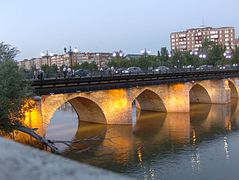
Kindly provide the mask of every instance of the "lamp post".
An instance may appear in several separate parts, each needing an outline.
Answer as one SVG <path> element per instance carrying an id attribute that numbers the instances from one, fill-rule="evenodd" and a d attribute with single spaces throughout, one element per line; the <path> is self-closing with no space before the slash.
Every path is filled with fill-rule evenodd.
<path id="1" fill-rule="evenodd" d="M 71 48 L 71 47 L 70 45 L 69 50 L 68 52 L 66 47 L 64 48 L 64 52 L 69 55 L 70 65 L 71 70 L 73 67 L 73 57 L 72 57 L 74 53 L 77 53 L 78 51 L 78 50 L 76 47 L 73 51 Z"/>
<path id="2" fill-rule="evenodd" d="M 51 66 L 51 58 L 53 55 L 53 53 L 49 53 L 48 50 L 46 52 L 42 52 L 41 54 L 42 58 L 46 58 L 47 62 L 46 65 L 47 63 L 47 70 L 46 68 L 47 73 L 46 76 L 48 79 L 49 75 L 49 66 Z M 49 57 L 50 59 L 50 64 L 49 61 Z"/>
<path id="3" fill-rule="evenodd" d="M 226 59 L 231 59 L 232 57 L 231 52 L 227 51 L 225 51 L 224 54 L 223 54 Z"/>
<path id="4" fill-rule="evenodd" d="M 141 54 L 144 55 L 145 61 L 147 56 L 148 55 L 152 52 L 149 50 L 148 50 L 146 48 L 141 50 Z"/>
<path id="5" fill-rule="evenodd" d="M 230 60 L 232 57 L 232 56 L 231 52 L 227 50 L 227 51 L 224 52 L 223 55 L 225 59 L 231 62 Z"/>
<path id="6" fill-rule="evenodd" d="M 203 53 L 201 54 L 199 54 L 199 58 L 204 59 L 208 58 L 207 57 L 207 55 Z"/>
<path id="7" fill-rule="evenodd" d="M 124 55 L 124 53 L 120 50 L 118 51 L 114 51 L 112 54 L 112 56 L 118 58 L 122 58 Z"/>
<path id="8" fill-rule="evenodd" d="M 177 59 L 177 68 L 181 67 L 180 66 L 180 61 L 181 60 Z"/>

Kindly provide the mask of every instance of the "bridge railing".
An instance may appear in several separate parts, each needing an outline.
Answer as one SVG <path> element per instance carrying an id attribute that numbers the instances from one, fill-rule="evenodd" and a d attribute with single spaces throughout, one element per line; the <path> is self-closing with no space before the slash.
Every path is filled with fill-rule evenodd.
<path id="1" fill-rule="evenodd" d="M 162 74 L 170 74 L 188 72 L 202 72 L 202 73 L 210 71 L 216 71 L 235 70 L 239 69 L 239 67 L 232 67 L 225 69 L 220 68 L 216 67 L 211 67 L 213 68 L 173 68 L 168 70 L 160 71 L 145 70 L 140 72 L 128 73 L 120 73 L 101 71 L 90 71 L 87 75 L 83 76 L 79 76 L 70 74 L 68 75 L 64 78 L 64 77 L 63 73 L 54 73 L 48 74 L 48 76 L 47 78 L 45 74 L 42 80 L 47 79 L 63 79 L 82 78 L 89 78 L 98 77 L 96 78 L 105 77 L 121 77 L 133 75 L 137 75 Z M 27 74 L 26 72 L 26 79 L 30 80 L 34 80 L 33 76 L 34 75 L 29 73 Z M 39 80 L 41 78 L 35 78 L 35 80 Z"/>

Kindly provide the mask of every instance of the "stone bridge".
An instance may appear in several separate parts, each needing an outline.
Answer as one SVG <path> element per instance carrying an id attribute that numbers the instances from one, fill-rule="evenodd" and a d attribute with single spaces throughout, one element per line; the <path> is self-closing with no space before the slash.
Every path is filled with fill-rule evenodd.
<path id="1" fill-rule="evenodd" d="M 202 103 L 223 104 L 230 103 L 232 97 L 238 97 L 239 91 L 239 78 L 227 78 L 229 79 L 195 81 L 183 83 L 164 84 L 151 86 L 126 88 L 122 89 L 104 90 L 85 92 L 71 93 L 61 94 L 43 95 L 41 99 L 41 112 L 43 128 L 42 127 L 44 133 L 57 109 L 68 101 L 73 107 L 77 113 L 79 121 L 85 121 L 94 123 L 113 124 L 132 124 L 132 104 L 136 103 L 137 108 L 141 110 L 168 112 L 190 112 L 190 103 Z"/>

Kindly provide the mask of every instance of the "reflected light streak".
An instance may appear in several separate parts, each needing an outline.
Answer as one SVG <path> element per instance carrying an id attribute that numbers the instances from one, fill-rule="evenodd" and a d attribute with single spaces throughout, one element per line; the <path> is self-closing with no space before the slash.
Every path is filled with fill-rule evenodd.
<path id="1" fill-rule="evenodd" d="M 227 119 L 225 123 L 225 126 L 226 130 L 231 131 L 232 129 L 232 125 L 230 119 Z"/>
<path id="2" fill-rule="evenodd" d="M 200 171 L 200 155 L 197 151 L 196 149 L 195 151 L 191 156 L 192 169 L 195 173 L 196 172 Z"/>
<path id="3" fill-rule="evenodd" d="M 197 139 L 196 138 L 196 133 L 194 129 L 193 130 L 193 136 L 192 134 L 193 145 L 195 145 Z"/>
<path id="4" fill-rule="evenodd" d="M 142 157 L 142 153 L 141 148 L 138 148 L 137 155 L 138 153 L 138 158 L 140 162 L 140 164 L 143 162 Z"/>
<path id="5" fill-rule="evenodd" d="M 200 169 L 200 155 L 196 146 L 196 140 L 197 140 L 196 136 L 196 132 L 193 128 L 192 134 L 192 138 L 193 142 L 192 141 L 192 146 L 194 150 L 191 156 L 192 169 L 194 172 L 198 172 Z"/>
<path id="6" fill-rule="evenodd" d="M 229 160 L 230 158 L 229 146 L 227 141 L 227 137 L 224 137 L 224 148 L 226 156 L 226 159 Z"/>

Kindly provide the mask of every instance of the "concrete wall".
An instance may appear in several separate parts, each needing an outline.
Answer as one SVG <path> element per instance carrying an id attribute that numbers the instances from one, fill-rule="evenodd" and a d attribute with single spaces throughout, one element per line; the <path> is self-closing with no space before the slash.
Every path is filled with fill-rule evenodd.
<path id="1" fill-rule="evenodd" d="M 132 179 L 127 177 L 123 176 L 107 171 L 100 169 L 95 168 L 88 165 L 83 164 L 73 161 L 48 153 L 11 141 L 0 138 L 0 164 L 1 162 L 0 171 L 0 179 L 3 180 L 58 180 L 62 179 L 67 180 L 104 180 L 109 180 L 116 179 L 123 180 Z"/>

